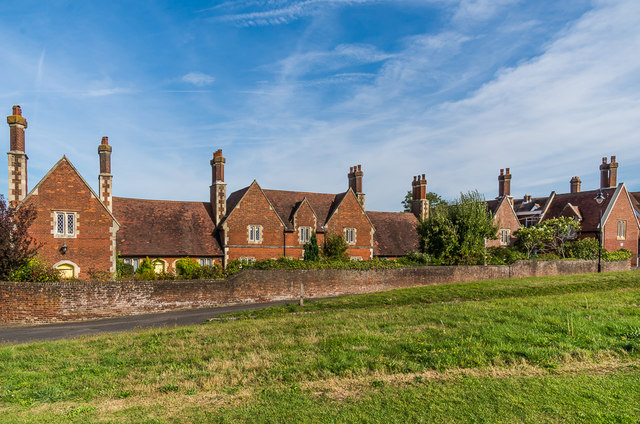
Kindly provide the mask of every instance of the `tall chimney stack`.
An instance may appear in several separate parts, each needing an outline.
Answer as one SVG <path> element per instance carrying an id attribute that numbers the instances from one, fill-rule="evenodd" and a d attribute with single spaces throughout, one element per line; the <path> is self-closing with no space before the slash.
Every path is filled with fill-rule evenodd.
<path id="1" fill-rule="evenodd" d="M 601 179 L 600 187 L 601 189 L 609 187 L 609 165 L 607 162 L 607 158 L 603 156 L 602 160 L 602 164 L 600 165 Z"/>
<path id="2" fill-rule="evenodd" d="M 427 219 L 429 215 L 429 202 L 426 195 L 427 180 L 424 173 L 423 175 L 414 176 L 412 183 L 412 196 L 411 211 L 418 219 L 422 221 Z"/>
<path id="3" fill-rule="evenodd" d="M 103 136 L 100 145 L 98 146 L 98 150 L 100 162 L 99 185 L 99 193 L 100 199 L 109 210 L 112 211 L 112 181 L 113 177 L 111 173 L 111 158 L 112 146 L 109 145 L 107 136 Z"/>
<path id="4" fill-rule="evenodd" d="M 581 190 L 581 181 L 579 177 L 578 176 L 574 176 L 570 181 L 570 192 L 573 193 L 579 193 Z"/>
<path id="5" fill-rule="evenodd" d="M 363 192 L 363 172 L 360 165 L 355 165 L 357 166 L 350 167 L 350 171 L 348 175 L 349 187 L 352 189 L 356 196 L 363 209 L 365 208 L 365 195 Z"/>
<path id="6" fill-rule="evenodd" d="M 222 154 L 222 150 L 220 149 L 213 153 L 213 158 L 210 162 L 212 169 L 212 184 L 210 187 L 210 200 L 213 213 L 214 222 L 216 226 L 219 224 L 226 214 L 226 184 L 224 181 L 224 165 L 226 161 Z"/>
<path id="7" fill-rule="evenodd" d="M 498 176 L 499 188 L 499 193 L 498 198 L 501 198 L 505 196 L 510 197 L 510 188 L 511 178 L 510 169 L 506 167 L 506 173 L 504 169 L 500 169 L 500 175 Z"/>
<path id="8" fill-rule="evenodd" d="M 616 156 L 611 156 L 611 158 L 609 166 L 609 187 L 616 187 L 617 185 L 617 169 L 619 165 L 616 161 Z"/>
<path id="9" fill-rule="evenodd" d="M 17 205 L 26 197 L 27 191 L 27 162 L 28 158 L 25 152 L 25 130 L 27 127 L 27 120 L 22 116 L 21 107 L 18 105 L 13 105 L 12 115 L 7 116 L 7 122 L 10 128 L 10 150 L 8 153 L 8 202 L 12 205 Z"/>

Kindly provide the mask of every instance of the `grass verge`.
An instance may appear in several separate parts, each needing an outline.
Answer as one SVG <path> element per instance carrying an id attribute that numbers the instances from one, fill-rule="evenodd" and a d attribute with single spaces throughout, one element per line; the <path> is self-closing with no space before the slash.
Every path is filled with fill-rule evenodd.
<path id="1" fill-rule="evenodd" d="M 430 286 L 312 303 L 302 307 L 287 307 L 231 316 L 202 326 L 133 332 L 62 341 L 0 346 L 0 422 L 325 422 L 461 421 L 522 422 L 637 422 L 640 415 L 638 408 L 640 351 L 640 272 L 503 280 L 442 286 Z"/>

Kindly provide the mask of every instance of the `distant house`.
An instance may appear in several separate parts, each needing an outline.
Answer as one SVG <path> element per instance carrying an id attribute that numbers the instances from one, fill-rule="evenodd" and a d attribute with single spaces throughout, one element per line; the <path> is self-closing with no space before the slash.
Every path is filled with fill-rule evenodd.
<path id="1" fill-rule="evenodd" d="M 302 258 L 305 244 L 315 231 L 321 246 L 327 234 L 337 234 L 344 238 L 348 246 L 348 256 L 354 260 L 365 260 L 377 257 L 392 259 L 417 249 L 418 242 L 415 228 L 419 219 L 428 217 L 428 202 L 426 198 L 426 178 L 417 176 L 413 180 L 414 199 L 412 205 L 413 214 L 398 212 L 366 212 L 362 169 L 360 165 L 350 168 L 347 190 L 333 194 L 262 189 L 255 179 L 250 185 L 227 196 L 224 175 L 225 160 L 220 149 L 215 152 L 211 161 L 212 179 L 209 202 L 191 202 L 114 197 L 111 170 L 111 148 L 107 137 L 103 137 L 98 149 L 100 162 L 99 193 L 95 193 L 66 157 L 62 157 L 27 196 L 27 171 L 24 134 L 27 124 L 19 106 L 14 106 L 12 115 L 7 118 L 10 130 L 9 175 L 9 201 L 13 204 L 33 203 L 39 215 L 31 230 L 32 235 L 45 245 L 39 253 L 69 277 L 85 278 L 91 270 L 115 273 L 116 253 L 135 268 L 147 257 L 153 260 L 156 271 L 173 272 L 178 258 L 189 257 L 204 265 L 216 263 L 223 265 L 234 259 L 253 260 L 283 257 Z"/>
<path id="2" fill-rule="evenodd" d="M 613 155 L 609 163 L 604 157 L 599 168 L 601 176 L 599 189 L 585 191 L 581 191 L 581 180 L 575 175 L 570 181 L 570 192 L 558 194 L 554 191 L 547 197 L 533 197 L 526 195 L 523 199 L 513 200 L 513 208 L 520 224 L 527 227 L 551 218 L 568 217 L 572 218 L 579 222 L 581 226 L 580 238 L 590 237 L 597 238 L 602 227 L 602 243 L 604 249 L 611 251 L 617 250 L 622 248 L 631 250 L 633 254 L 632 263 L 638 263 L 638 241 L 640 233 L 640 226 L 637 219 L 640 214 L 640 197 L 630 193 L 624 183 L 617 183 L 617 170 L 619 165 Z M 500 226 L 507 227 L 513 225 L 512 217 L 507 213 L 507 219 L 501 222 Z M 595 200 L 600 192 L 603 198 L 600 204 Z M 507 178 L 510 182 L 511 175 Z"/>

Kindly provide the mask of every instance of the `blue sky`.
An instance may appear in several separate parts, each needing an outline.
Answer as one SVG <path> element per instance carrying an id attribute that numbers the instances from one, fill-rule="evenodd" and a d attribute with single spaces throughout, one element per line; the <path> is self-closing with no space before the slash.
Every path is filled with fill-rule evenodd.
<path id="1" fill-rule="evenodd" d="M 414 174 L 427 174 L 428 189 L 451 199 L 460 192 L 478 188 L 488 198 L 496 197 L 499 168 L 512 168 L 512 195 L 546 195 L 552 190 L 567 192 L 571 176 L 580 175 L 584 189 L 598 188 L 598 166 L 603 156 L 618 155 L 619 180 L 640 191 L 640 3 L 636 0 L 555 1 L 477 0 L 286 0 L 89 2 L 54 0 L 0 3 L 0 39 L 4 45 L 0 79 L 0 103 L 7 116 L 13 104 L 20 104 L 29 124 L 27 139 L 30 189 L 64 153 L 91 185 L 97 186 L 98 162 L 97 147 L 102 136 L 110 136 L 115 196 L 179 200 L 208 201 L 213 150 L 224 149 L 228 193 L 256 180 L 265 188 L 338 193 L 346 188 L 349 165 L 362 164 L 369 210 L 398 210 Z M 7 191 L 7 172 L 0 173 L 0 194 Z M 8 150 L 8 126 L 4 140 Z"/>

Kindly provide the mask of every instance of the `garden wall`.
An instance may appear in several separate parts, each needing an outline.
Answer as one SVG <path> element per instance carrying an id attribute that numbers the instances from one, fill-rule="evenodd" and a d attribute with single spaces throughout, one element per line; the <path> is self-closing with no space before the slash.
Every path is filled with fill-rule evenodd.
<path id="1" fill-rule="evenodd" d="M 492 279 L 589 273 L 597 271 L 597 261 L 520 261 L 510 266 L 411 267 L 394 269 L 360 270 L 260 270 L 248 269 L 222 280 L 92 282 L 29 283 L 13 282 L 0 282 L 0 323 L 38 323 L 82 320 L 186 309 L 225 306 L 237 304 L 299 299 L 302 288 L 305 299 L 377 292 L 391 289 Z M 621 271 L 630 269 L 629 261 L 603 263 L 603 271 Z"/>

